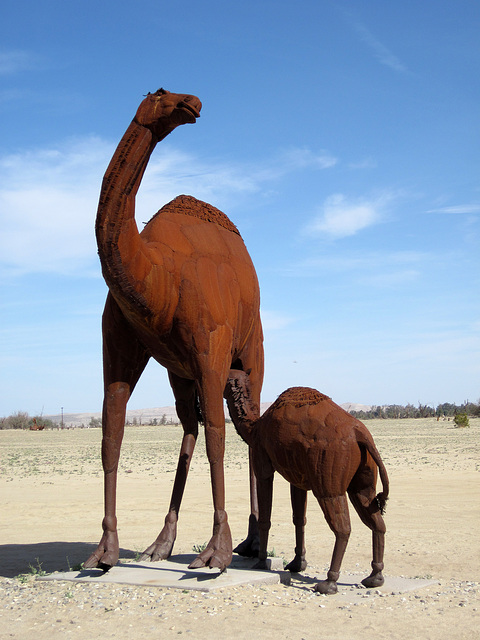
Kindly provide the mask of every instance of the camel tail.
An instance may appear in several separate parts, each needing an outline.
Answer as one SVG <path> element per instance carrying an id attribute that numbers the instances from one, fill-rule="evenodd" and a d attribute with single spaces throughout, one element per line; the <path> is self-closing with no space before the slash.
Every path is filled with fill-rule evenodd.
<path id="1" fill-rule="evenodd" d="M 361 430 L 361 437 L 359 438 L 359 442 L 364 445 L 376 464 L 378 468 L 383 490 L 377 494 L 376 499 L 379 508 L 382 515 L 386 512 L 386 504 L 389 494 L 389 478 L 385 466 L 378 450 L 369 431 L 365 427 L 365 431 Z"/>

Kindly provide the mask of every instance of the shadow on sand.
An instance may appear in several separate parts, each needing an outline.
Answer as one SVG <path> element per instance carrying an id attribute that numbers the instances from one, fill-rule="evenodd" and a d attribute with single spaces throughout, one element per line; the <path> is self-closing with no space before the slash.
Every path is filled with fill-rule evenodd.
<path id="1" fill-rule="evenodd" d="M 59 541 L 33 544 L 14 544 L 0 545 L 0 576 L 9 578 L 26 573 L 31 573 L 30 565 L 38 570 L 40 564 L 42 570 L 48 573 L 56 571 L 67 571 L 85 561 L 96 548 L 97 544 L 80 542 L 63 542 Z M 120 558 L 135 558 L 135 552 L 120 548 Z"/>

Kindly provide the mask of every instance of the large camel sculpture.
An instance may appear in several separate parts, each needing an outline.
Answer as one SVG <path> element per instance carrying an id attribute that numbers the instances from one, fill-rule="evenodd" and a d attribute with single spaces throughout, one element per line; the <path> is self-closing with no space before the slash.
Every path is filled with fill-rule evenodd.
<path id="1" fill-rule="evenodd" d="M 174 94 L 161 89 L 144 99 L 118 146 L 106 171 L 102 185 L 96 223 L 96 236 L 103 274 L 109 289 L 103 316 L 104 390 L 102 456 L 104 475 L 104 503 L 103 534 L 96 550 L 85 563 L 85 568 L 100 567 L 107 570 L 119 560 L 116 509 L 116 480 L 127 402 L 149 359 L 153 358 L 167 368 L 184 433 L 170 506 L 163 528 L 153 544 L 145 550 L 142 559 L 160 560 L 170 556 L 175 539 L 178 515 L 198 431 L 198 407 L 205 427 L 207 454 L 210 466 L 214 511 L 213 535 L 206 548 L 191 564 L 191 568 L 206 566 L 224 569 L 232 560 L 232 541 L 225 508 L 224 468 L 224 422 L 223 393 L 229 370 L 251 368 L 252 395 L 258 402 L 263 379 L 263 340 L 259 309 L 259 287 L 254 267 L 238 230 L 224 214 L 215 208 L 190 196 L 179 196 L 160 210 L 139 234 L 135 220 L 135 197 L 151 154 L 157 144 L 179 125 L 196 122 L 202 104 L 196 96 Z M 256 496 L 253 494 L 249 533 L 255 524 Z"/>
<path id="2" fill-rule="evenodd" d="M 346 492 L 364 524 L 372 530 L 373 557 L 371 574 L 361 582 L 368 588 L 381 586 L 384 582 L 383 567 L 385 524 L 382 517 L 389 490 L 388 476 L 372 437 L 366 427 L 327 397 L 314 389 L 298 387 L 284 391 L 259 419 L 255 398 L 252 394 L 248 373 L 231 370 L 225 391 L 230 414 L 238 432 L 251 448 L 258 487 L 260 544 L 258 568 L 266 568 L 268 534 L 270 525 L 274 471 L 279 471 L 290 484 L 296 543 L 294 560 L 285 568 L 297 572 L 306 569 L 304 534 L 306 519 L 307 490 L 312 490 L 321 507 L 327 522 L 335 535 L 335 543 L 330 567 L 326 579 L 316 584 L 315 591 L 325 594 L 336 594 L 340 568 L 351 531 Z M 376 494 L 377 466 L 383 485 L 383 492 Z"/>

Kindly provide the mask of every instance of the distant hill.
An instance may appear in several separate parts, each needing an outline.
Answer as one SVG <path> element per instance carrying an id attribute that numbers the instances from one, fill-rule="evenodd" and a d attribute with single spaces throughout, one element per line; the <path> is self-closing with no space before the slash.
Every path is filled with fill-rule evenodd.
<path id="1" fill-rule="evenodd" d="M 126 418 L 128 423 L 149 424 L 156 420 L 159 425 L 164 420 L 168 424 L 179 422 L 175 407 L 170 406 L 166 407 L 152 408 L 132 410 L 127 410 L 127 414 Z M 92 418 L 97 419 L 101 419 L 101 412 L 86 412 L 76 414 L 68 413 L 64 413 L 63 418 L 64 425 L 67 427 L 88 427 Z M 341 406 L 347 411 L 367 411 L 371 408 L 370 405 L 366 405 L 351 403 L 343 403 Z M 61 424 L 62 418 L 60 413 L 55 415 L 49 415 L 44 417 L 51 420 L 56 423 Z M 271 402 L 263 402 L 261 405 L 261 414 L 273 403 Z M 225 407 L 225 416 L 230 417 L 227 410 Z"/>

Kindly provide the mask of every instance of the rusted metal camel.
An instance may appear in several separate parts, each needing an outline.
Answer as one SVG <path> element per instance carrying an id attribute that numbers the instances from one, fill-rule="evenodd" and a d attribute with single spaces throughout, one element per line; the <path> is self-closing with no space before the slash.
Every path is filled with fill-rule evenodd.
<path id="1" fill-rule="evenodd" d="M 327 579 L 316 584 L 315 591 L 325 594 L 336 593 L 340 568 L 351 531 L 346 492 L 363 522 L 372 530 L 373 554 L 372 573 L 362 581 L 365 587 L 378 587 L 384 583 L 383 566 L 385 524 L 382 517 L 389 490 L 389 483 L 387 473 L 371 435 L 365 426 L 324 395 L 313 389 L 300 387 L 292 388 L 282 393 L 263 415 L 257 420 L 258 410 L 255 397 L 251 395 L 249 376 L 244 371 L 231 371 L 225 391 L 230 414 L 238 432 L 251 448 L 258 485 L 260 545 L 258 568 L 265 568 L 272 503 L 273 478 L 275 471 L 279 471 L 290 484 L 296 540 L 295 557 L 286 568 L 296 572 L 304 570 L 306 566 L 304 537 L 307 491 L 312 490 L 336 539 Z M 383 492 L 376 494 L 377 466 L 383 485 Z"/>
<path id="2" fill-rule="evenodd" d="M 142 559 L 160 560 L 170 556 L 175 539 L 178 514 L 198 431 L 198 400 L 205 428 L 207 453 L 210 466 L 214 511 L 213 535 L 206 548 L 191 564 L 192 569 L 204 566 L 224 568 L 232 561 L 232 542 L 225 509 L 224 471 L 224 425 L 223 393 L 230 367 L 251 369 L 252 396 L 259 399 L 263 378 L 263 340 L 259 309 L 259 287 L 254 267 L 238 230 L 221 211 L 190 196 L 179 196 L 160 210 L 139 234 L 135 220 L 135 197 L 151 154 L 156 145 L 179 125 L 195 122 L 200 115 L 201 103 L 196 96 L 175 94 L 161 89 L 145 98 L 118 146 L 104 176 L 96 221 L 97 243 L 104 277 L 109 288 L 103 319 L 104 389 L 102 455 L 105 509 L 102 538 L 96 550 L 85 563 L 86 568 L 99 566 L 106 571 L 117 562 L 119 555 L 116 510 L 116 480 L 127 402 L 149 359 L 153 358 L 167 368 L 184 433 L 170 506 L 163 528 L 153 544 L 145 550 Z M 249 523 L 256 522 L 254 513 Z M 253 496 L 252 509 L 257 507 Z"/>

